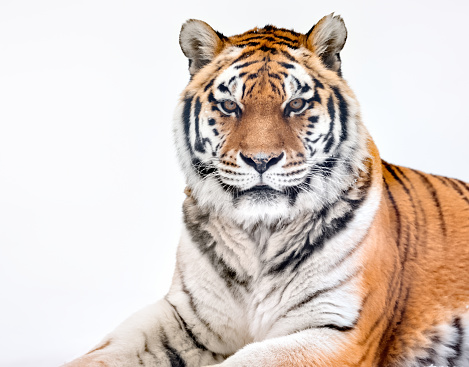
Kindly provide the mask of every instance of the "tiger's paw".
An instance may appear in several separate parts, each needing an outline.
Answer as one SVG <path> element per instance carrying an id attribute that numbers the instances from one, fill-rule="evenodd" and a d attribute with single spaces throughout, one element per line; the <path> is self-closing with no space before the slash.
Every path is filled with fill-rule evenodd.
<path id="1" fill-rule="evenodd" d="M 64 367 L 113 367 L 114 365 L 107 362 L 97 356 L 90 355 L 86 355 L 79 358 L 65 364 L 61 366 Z"/>

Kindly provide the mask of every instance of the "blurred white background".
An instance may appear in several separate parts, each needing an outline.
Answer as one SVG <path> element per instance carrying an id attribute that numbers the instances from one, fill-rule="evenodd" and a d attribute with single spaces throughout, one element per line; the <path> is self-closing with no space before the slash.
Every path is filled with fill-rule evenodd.
<path id="1" fill-rule="evenodd" d="M 342 55 L 343 73 L 361 102 L 364 119 L 384 158 L 392 162 L 469 181 L 468 146 L 468 52 L 469 26 L 467 20 L 469 2 L 465 1 L 284 1 L 181 1 L 175 2 L 98 0 L 16 1 L 0 1 L 0 366 L 23 367 L 57 366 L 84 352 L 133 312 L 163 296 L 169 287 L 180 229 L 184 182 L 176 161 L 171 132 L 173 110 L 180 92 L 188 81 L 187 62 L 179 48 L 178 37 L 180 26 L 188 18 L 202 19 L 226 35 L 240 33 L 257 25 L 272 24 L 305 32 L 324 15 L 334 12 L 343 16 L 350 33 Z"/>

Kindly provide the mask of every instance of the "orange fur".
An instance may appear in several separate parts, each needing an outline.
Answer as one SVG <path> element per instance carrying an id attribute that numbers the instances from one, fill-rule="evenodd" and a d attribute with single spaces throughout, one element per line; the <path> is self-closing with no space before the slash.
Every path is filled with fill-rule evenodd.
<path id="1" fill-rule="evenodd" d="M 469 185 L 456 180 L 428 174 L 382 162 L 375 144 L 369 138 L 367 171 L 362 174 L 372 176 L 372 186 L 381 190 L 379 209 L 365 237 L 358 246 L 364 251 L 361 288 L 362 308 L 356 326 L 348 332 L 348 341 L 326 358 L 305 347 L 287 350 L 275 361 L 275 366 L 399 366 L 416 348 L 425 347 L 429 330 L 442 323 L 450 323 L 453 318 L 466 312 L 469 304 L 469 283 L 467 277 L 469 265 Z M 244 79 L 245 86 L 251 93 L 243 102 L 245 109 L 240 120 L 226 119 L 220 122 L 220 131 L 228 137 L 219 157 L 228 165 L 236 166 L 236 155 L 240 150 L 249 157 L 261 151 L 275 157 L 285 150 L 287 159 L 284 167 L 297 164 L 305 152 L 298 136 L 305 132 L 306 124 L 300 117 L 293 117 L 287 125 L 280 113 L 283 98 L 271 92 L 280 82 L 269 79 L 269 73 L 278 71 L 278 64 L 288 61 L 286 42 L 297 48 L 303 47 L 311 51 L 297 57 L 316 78 L 329 87 L 337 87 L 346 96 L 355 99 L 353 93 L 338 73 L 324 67 L 319 57 L 314 54 L 316 46 L 309 36 L 271 27 L 267 30 L 256 28 L 243 34 L 219 40 L 214 51 L 218 57 L 195 74 L 185 91 L 185 95 L 198 96 L 202 101 L 208 98 L 208 86 L 212 78 L 233 64 L 233 57 L 224 55 L 222 51 L 230 47 L 243 47 L 244 62 L 254 64 L 245 66 L 246 73 L 260 69 L 254 62 L 264 60 L 264 66 L 256 81 Z M 86 355 L 69 367 L 91 366 Z M 327 96 L 328 90 L 319 90 L 320 96 Z M 189 188 L 185 193 L 190 197 L 192 192 Z"/>

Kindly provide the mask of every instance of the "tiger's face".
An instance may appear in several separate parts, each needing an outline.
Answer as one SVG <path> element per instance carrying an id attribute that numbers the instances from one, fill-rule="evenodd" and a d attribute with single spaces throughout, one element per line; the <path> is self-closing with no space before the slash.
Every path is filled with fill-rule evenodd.
<path id="1" fill-rule="evenodd" d="M 182 27 L 180 44 L 189 61 L 192 78 L 184 92 L 175 116 L 175 135 L 180 160 L 193 196 L 199 204 L 232 217 L 239 222 L 273 221 L 293 217 L 303 210 L 320 210 L 353 184 L 366 156 L 366 132 L 360 122 L 357 101 L 341 76 L 339 52 L 345 43 L 346 31 L 341 18 L 330 15 L 324 18 L 305 35 L 269 26 L 228 38 L 214 31 L 205 22 L 190 20 Z"/>

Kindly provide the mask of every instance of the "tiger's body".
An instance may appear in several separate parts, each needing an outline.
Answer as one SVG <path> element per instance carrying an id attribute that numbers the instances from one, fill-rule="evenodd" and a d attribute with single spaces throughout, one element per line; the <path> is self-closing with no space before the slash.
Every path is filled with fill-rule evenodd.
<path id="1" fill-rule="evenodd" d="M 184 227 L 178 250 L 176 268 L 171 288 L 164 299 L 129 318 L 95 349 L 66 366 L 70 367 L 89 366 L 250 366 L 469 366 L 469 285 L 467 274 L 469 263 L 469 184 L 381 162 L 377 149 L 361 121 L 357 101 L 341 75 L 339 53 L 345 43 L 346 33 L 341 17 L 326 16 L 306 35 L 269 26 L 227 38 L 200 21 L 187 21 L 181 32 L 181 47 L 190 61 L 191 81 L 183 93 L 175 118 L 176 145 L 189 188 L 184 206 Z"/>

